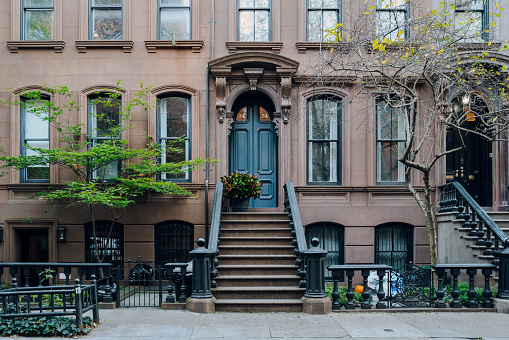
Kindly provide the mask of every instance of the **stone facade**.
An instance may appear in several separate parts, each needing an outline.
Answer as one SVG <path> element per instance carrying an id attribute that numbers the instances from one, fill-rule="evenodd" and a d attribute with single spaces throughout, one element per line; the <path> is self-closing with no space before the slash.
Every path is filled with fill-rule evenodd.
<path id="1" fill-rule="evenodd" d="M 181 221 L 194 226 L 194 240 L 206 234 L 205 213 L 211 214 L 215 181 L 232 170 L 229 161 L 231 132 L 234 127 L 237 101 L 255 92 L 270 100 L 274 107 L 271 118 L 274 127 L 276 150 L 275 210 L 283 210 L 283 184 L 289 180 L 295 184 L 304 225 L 326 224 L 344 228 L 344 264 L 374 263 L 375 259 L 375 227 L 385 224 L 399 224 L 412 227 L 412 254 L 414 264 L 429 264 L 429 254 L 423 217 L 404 185 L 378 185 L 376 178 L 376 137 L 373 128 L 374 118 L 368 115 L 360 117 L 355 112 L 373 112 L 376 100 L 354 101 L 343 106 L 340 128 L 340 185 L 308 185 L 306 108 L 308 99 L 327 92 L 347 103 L 350 97 L 347 87 L 312 88 L 304 86 L 306 71 L 320 43 L 306 42 L 306 0 L 272 0 L 270 42 L 238 42 L 237 0 L 215 0 L 213 41 L 212 42 L 211 1 L 193 0 L 189 10 L 191 39 L 158 40 L 158 0 L 122 0 L 122 40 L 89 40 L 89 0 L 54 0 L 54 41 L 29 41 L 21 39 L 22 11 L 20 0 L 4 0 L 0 6 L 0 98 L 7 100 L 19 99 L 26 88 L 40 89 L 65 84 L 75 93 L 73 99 L 83 106 L 87 105 L 87 96 L 97 88 L 107 86 L 116 91 L 117 80 L 121 80 L 121 98 L 131 98 L 141 82 L 152 86 L 150 102 L 155 105 L 157 97 L 167 94 L 178 94 L 190 99 L 191 158 L 204 157 L 209 142 L 210 157 L 220 161 L 210 172 L 209 208 L 205 206 L 205 171 L 191 173 L 191 181 L 181 184 L 197 196 L 167 197 L 150 194 L 128 210 L 120 220 L 124 229 L 124 259 L 155 259 L 154 226 L 165 221 Z M 52 208 L 47 203 L 27 198 L 29 194 L 48 184 L 23 183 L 18 172 L 12 172 L 0 179 L 0 220 L 4 242 L 0 243 L 0 261 L 21 261 L 22 230 L 41 230 L 48 235 L 48 262 L 85 262 L 85 237 L 83 225 L 91 221 L 86 208 Z M 492 170 L 493 210 L 507 207 L 507 144 L 493 143 Z M 0 143 L 8 154 L 20 154 L 20 109 L 0 104 Z M 131 121 L 134 126 L 127 136 L 132 146 L 143 145 L 146 136 L 157 139 L 157 108 L 147 111 L 136 111 Z M 50 184 L 66 180 L 71 175 L 53 165 L 50 170 Z M 353 15 L 359 10 L 356 0 L 343 3 L 343 12 Z M 434 176 L 437 185 L 445 181 L 444 164 L 439 163 Z M 73 116 L 74 122 L 88 123 L 86 109 Z M 57 228 L 66 227 L 66 242 L 57 244 Z M 206 114 L 209 118 L 210 137 L 206 139 Z M 109 220 L 107 212 L 99 212 L 98 219 Z M 57 140 L 51 135 L 50 146 L 58 146 Z M 419 185 L 419 176 L 413 176 L 414 184 Z M 22 223 L 30 216 L 32 223 Z"/>

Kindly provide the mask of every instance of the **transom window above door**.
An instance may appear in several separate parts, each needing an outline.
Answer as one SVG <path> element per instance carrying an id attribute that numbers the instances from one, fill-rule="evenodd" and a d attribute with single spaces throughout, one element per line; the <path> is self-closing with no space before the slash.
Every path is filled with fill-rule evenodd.
<path id="1" fill-rule="evenodd" d="M 272 41 L 271 0 L 238 0 L 238 41 Z"/>

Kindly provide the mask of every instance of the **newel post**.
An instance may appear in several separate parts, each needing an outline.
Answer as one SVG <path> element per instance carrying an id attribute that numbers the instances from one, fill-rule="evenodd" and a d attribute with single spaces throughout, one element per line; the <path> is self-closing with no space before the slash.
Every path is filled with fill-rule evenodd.
<path id="1" fill-rule="evenodd" d="M 502 299 L 509 299 L 509 247 L 506 247 L 503 251 L 495 252 L 494 256 L 499 258 L 499 273 L 498 292 L 496 297 Z"/>
<path id="2" fill-rule="evenodd" d="M 312 247 L 303 253 L 305 257 L 306 265 L 306 292 L 303 298 L 303 312 L 310 314 L 326 314 L 332 312 L 332 301 L 325 293 L 325 276 L 324 259 L 328 252 L 319 248 L 318 247 L 319 241 L 316 237 L 311 240 Z"/>
<path id="3" fill-rule="evenodd" d="M 211 284 L 210 275 L 211 261 L 215 252 L 204 247 L 205 243 L 205 238 L 200 238 L 196 241 L 199 247 L 189 253 L 193 263 L 192 292 L 191 296 L 186 303 L 186 309 L 193 312 L 202 313 L 211 313 L 215 312 L 215 299 L 211 292 Z"/>

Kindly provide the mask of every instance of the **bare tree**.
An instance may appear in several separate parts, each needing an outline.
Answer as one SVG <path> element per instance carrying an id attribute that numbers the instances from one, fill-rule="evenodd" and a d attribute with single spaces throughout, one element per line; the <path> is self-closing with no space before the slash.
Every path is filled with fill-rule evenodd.
<path id="1" fill-rule="evenodd" d="M 440 3 L 438 8 L 431 10 L 413 3 L 410 18 L 407 1 L 401 0 L 377 0 L 375 5 L 361 9 L 361 13 L 352 14 L 355 20 L 343 19 L 346 25 L 339 24 L 328 33 L 336 40 L 331 43 L 324 42 L 321 49 L 311 57 L 308 73 L 312 75 L 312 84 L 307 86 L 337 86 L 347 82 L 351 102 L 359 100 L 375 100 L 377 105 L 368 112 L 353 114 L 368 118 L 370 113 L 375 115 L 377 139 L 377 166 L 384 168 L 383 175 L 391 180 L 404 182 L 416 201 L 424 217 L 429 239 L 431 264 L 437 263 L 434 191 L 435 182 L 432 171 L 439 160 L 466 147 L 464 140 L 465 134 L 476 134 L 489 141 L 494 141 L 505 137 L 508 123 L 506 103 L 507 99 L 508 77 L 506 66 L 498 59 L 508 47 L 497 37 L 496 21 L 503 10 L 497 5 L 488 15 L 482 1 L 456 2 L 456 7 L 450 4 Z M 446 143 L 446 137 L 455 139 L 456 143 Z M 418 174 L 419 180 L 410 180 Z"/>

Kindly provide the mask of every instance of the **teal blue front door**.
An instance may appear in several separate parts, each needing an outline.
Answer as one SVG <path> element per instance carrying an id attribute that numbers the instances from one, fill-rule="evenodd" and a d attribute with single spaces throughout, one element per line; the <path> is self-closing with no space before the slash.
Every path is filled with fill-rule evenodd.
<path id="1" fill-rule="evenodd" d="M 266 108 L 255 101 L 248 102 L 234 113 L 234 122 L 230 138 L 230 172 L 250 173 L 256 175 L 258 179 L 262 182 L 262 192 L 260 197 L 250 201 L 250 207 L 257 208 L 277 207 L 276 195 L 277 191 L 277 146 L 277 142 L 274 125 L 272 122 L 272 114 Z"/>

